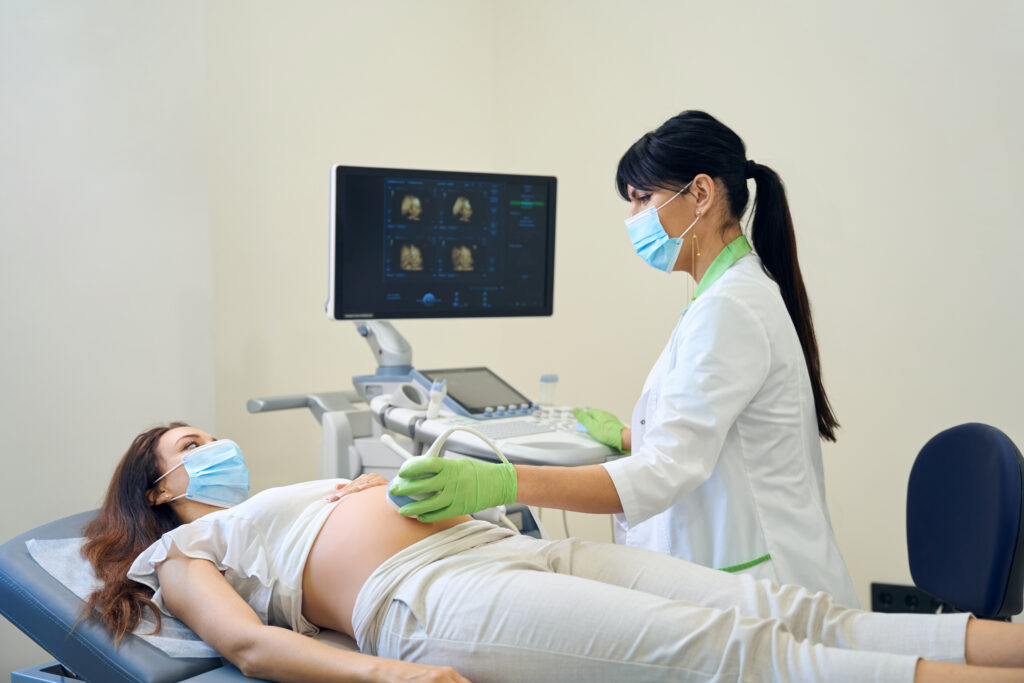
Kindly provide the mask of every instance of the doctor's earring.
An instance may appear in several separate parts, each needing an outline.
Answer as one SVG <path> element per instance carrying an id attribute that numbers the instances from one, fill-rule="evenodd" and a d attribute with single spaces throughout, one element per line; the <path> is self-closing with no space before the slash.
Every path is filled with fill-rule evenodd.
<path id="1" fill-rule="evenodd" d="M 695 233 L 691 245 L 691 269 L 690 273 L 692 278 L 696 278 L 696 257 L 701 255 L 698 236 Z"/>

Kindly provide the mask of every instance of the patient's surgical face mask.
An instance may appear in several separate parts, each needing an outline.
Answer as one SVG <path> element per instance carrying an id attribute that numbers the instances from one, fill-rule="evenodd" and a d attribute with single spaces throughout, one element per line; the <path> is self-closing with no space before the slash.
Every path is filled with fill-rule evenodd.
<path id="1" fill-rule="evenodd" d="M 189 477 L 189 484 L 186 492 L 165 502 L 169 502 L 185 497 L 191 500 L 225 508 L 231 507 L 247 499 L 249 488 L 249 473 L 238 445 L 230 440 L 224 439 L 215 441 L 194 449 L 183 455 L 180 463 L 166 472 L 154 481 L 154 485 L 180 467 L 184 467 Z"/>
<path id="2" fill-rule="evenodd" d="M 652 206 L 626 219 L 625 224 L 636 253 L 651 266 L 666 273 L 671 273 L 675 264 L 685 236 L 693 227 L 699 219 L 699 215 L 678 238 L 669 238 L 658 216 L 658 211 L 680 195 L 688 190 L 693 181 L 691 181 L 660 206 Z"/>

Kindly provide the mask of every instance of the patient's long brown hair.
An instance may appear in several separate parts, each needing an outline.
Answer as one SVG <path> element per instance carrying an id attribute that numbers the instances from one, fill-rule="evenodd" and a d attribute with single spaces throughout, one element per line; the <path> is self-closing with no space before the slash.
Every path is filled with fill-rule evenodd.
<path id="1" fill-rule="evenodd" d="M 86 540 L 81 552 L 91 564 L 103 585 L 89 596 L 81 617 L 89 618 L 95 609 L 99 618 L 113 634 L 114 642 L 118 643 L 126 634 L 134 631 L 147 607 L 154 614 L 159 632 L 162 616 L 151 598 L 153 591 L 147 587 L 127 578 L 127 572 L 137 556 L 164 533 L 180 525 L 181 521 L 169 505 L 152 506 L 145 495 L 160 474 L 156 448 L 157 442 L 170 429 L 188 425 L 176 422 L 147 430 L 136 437 L 119 463 L 112 478 L 103 503 L 97 515 L 84 529 Z"/>

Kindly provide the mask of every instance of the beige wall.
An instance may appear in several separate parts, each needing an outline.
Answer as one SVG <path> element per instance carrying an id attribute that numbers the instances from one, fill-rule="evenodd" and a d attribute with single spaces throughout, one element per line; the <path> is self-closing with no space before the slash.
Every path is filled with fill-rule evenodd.
<path id="1" fill-rule="evenodd" d="M 149 152 L 133 146 L 131 185 L 118 164 L 94 169 L 91 189 L 48 202 L 44 214 L 21 192 L 13 200 L 15 217 L 38 216 L 42 227 L 69 231 L 62 216 L 89 207 L 95 193 L 123 187 L 112 202 L 125 228 L 91 222 L 125 258 L 118 267 L 163 275 L 178 261 L 182 229 L 195 239 L 192 281 L 182 297 L 202 309 L 193 329 L 215 352 L 169 350 L 195 338 L 177 331 L 165 339 L 164 365 L 142 378 L 182 377 L 176 401 L 139 403 L 121 399 L 149 351 L 122 339 L 136 321 L 154 317 L 148 302 L 180 287 L 140 276 L 145 291 L 124 293 L 120 309 L 141 317 L 115 324 L 79 309 L 71 319 L 50 314 L 59 289 L 38 270 L 70 266 L 70 254 L 52 264 L 40 236 L 32 238 L 30 256 L 3 270 L 5 320 L 24 321 L 16 341 L 5 334 L 4 359 L 25 357 L 9 386 L 40 399 L 24 403 L 5 392 L 6 462 L 40 439 L 22 424 L 37 424 L 46 435 L 43 453 L 63 452 L 85 423 L 103 446 L 103 468 L 137 425 L 170 414 L 212 423 L 214 395 L 217 431 L 243 444 L 258 488 L 315 476 L 318 427 L 309 413 L 247 414 L 244 401 L 251 396 L 349 388 L 351 376 L 373 370 L 373 358 L 351 325 L 325 319 L 329 169 L 332 163 L 553 174 L 560 178 L 554 317 L 543 319 L 397 322 L 421 366 L 486 364 L 529 394 L 543 372 L 559 373 L 558 401 L 604 407 L 625 417 L 684 302 L 685 276 L 661 277 L 633 255 L 621 224 L 626 206 L 613 193 L 617 158 L 639 135 L 685 107 L 709 110 L 745 137 L 750 157 L 774 167 L 788 184 L 804 273 L 815 310 L 827 386 L 843 427 L 838 444 L 825 447 L 828 493 L 836 532 L 863 601 L 870 581 L 908 581 L 902 516 L 906 477 L 916 450 L 937 430 L 963 420 L 989 421 L 1023 444 L 1024 366 L 1016 352 L 1023 332 L 1015 255 L 1024 245 L 1016 223 L 1024 101 L 1015 85 L 1024 60 L 1017 36 L 1024 24 L 1019 2 L 986 2 L 979 8 L 883 3 L 720 3 L 555 1 L 214 2 L 202 3 L 16 3 L 0 0 L 6 17 L 30 18 L 38 44 L 0 23 L 4 49 L 26 66 L 15 72 L 0 58 L 2 85 L 20 95 L 51 81 L 70 86 L 90 75 L 82 107 L 99 112 L 80 125 L 94 134 L 68 138 L 61 147 L 92 168 L 113 139 L 138 128 Z M 34 518 L 5 527 L 7 537 L 34 523 L 94 504 L 102 477 L 73 458 L 55 456 L 30 468 L 19 465 L 5 510 L 31 509 Z M 0 141 L 23 156 L 39 193 L 61 178 L 46 134 L 16 135 L 5 125 Z M 71 326 L 79 337 L 116 337 L 118 352 L 90 353 L 87 373 L 70 356 L 83 348 L 46 346 Z M 42 399 L 77 395 L 107 373 L 124 379 L 104 387 L 101 401 L 76 401 L 62 414 Z M 19 97 L 23 105 L 0 108 L 0 116 L 59 117 L 53 105 Z M 573 534 L 607 538 L 607 519 L 571 516 Z M 166 164 L 152 160 L 153 148 L 173 158 L 187 178 L 168 182 Z M 134 224 L 167 250 L 165 258 L 147 258 Z M 72 51 L 59 28 L 110 48 Z M 2 240 L 23 235 L 3 212 Z M 135 214 L 162 201 L 161 223 Z M 53 494 L 87 486 L 91 494 Z M 167 210 L 192 212 L 171 222 Z M 41 494 L 61 503 L 39 506 Z M 561 520 L 546 516 L 557 536 Z"/>
<path id="2" fill-rule="evenodd" d="M 201 24 L 197 3 L 89 2 L 0 2 L 0 320 L 0 539 L 5 540 L 42 523 L 98 506 L 117 461 L 136 432 L 163 420 L 182 419 L 214 426 L 213 315 Z M 50 660 L 47 655 L 7 621 L 0 618 L 0 674 Z"/>

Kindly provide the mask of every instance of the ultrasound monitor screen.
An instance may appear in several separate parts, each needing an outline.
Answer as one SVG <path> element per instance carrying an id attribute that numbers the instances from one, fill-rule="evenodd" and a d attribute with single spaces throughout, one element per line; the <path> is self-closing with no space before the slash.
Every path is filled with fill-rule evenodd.
<path id="1" fill-rule="evenodd" d="M 552 177 L 336 166 L 333 175 L 330 287 L 327 305 L 328 313 L 333 319 L 532 316 L 552 315 L 556 179 Z"/>

